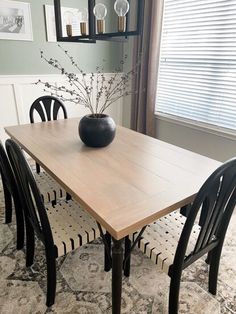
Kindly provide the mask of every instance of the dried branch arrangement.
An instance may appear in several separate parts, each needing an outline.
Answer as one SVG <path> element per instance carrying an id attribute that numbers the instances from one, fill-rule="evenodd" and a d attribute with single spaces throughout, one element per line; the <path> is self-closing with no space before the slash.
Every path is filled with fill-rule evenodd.
<path id="1" fill-rule="evenodd" d="M 113 103 L 121 98 L 136 92 L 132 88 L 132 79 L 137 72 L 140 65 L 140 60 L 133 69 L 126 73 L 122 73 L 122 68 L 124 69 L 127 59 L 127 55 L 125 55 L 123 60 L 120 61 L 120 66 L 116 68 L 111 77 L 106 78 L 104 74 L 104 67 L 97 66 L 95 73 L 86 74 L 79 66 L 73 57 L 62 46 L 58 45 L 75 69 L 76 73 L 69 72 L 65 68 L 57 59 L 51 58 L 50 59 L 46 58 L 44 52 L 41 50 L 41 58 L 51 66 L 59 71 L 65 78 L 69 85 L 68 86 L 51 84 L 51 83 L 39 80 L 36 84 L 44 84 L 44 91 L 53 96 L 56 96 L 64 102 L 68 102 L 78 104 L 88 108 L 93 115 L 98 117 Z M 94 92 L 96 96 L 93 97 Z"/>

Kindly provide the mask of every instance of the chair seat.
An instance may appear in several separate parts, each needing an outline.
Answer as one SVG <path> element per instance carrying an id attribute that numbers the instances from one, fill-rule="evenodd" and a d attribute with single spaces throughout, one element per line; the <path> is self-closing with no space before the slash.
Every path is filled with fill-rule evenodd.
<path id="1" fill-rule="evenodd" d="M 147 226 L 145 230 L 139 243 L 141 251 L 146 254 L 158 267 L 168 274 L 169 272 L 169 267 L 173 264 L 175 253 L 182 230 L 186 220 L 186 217 L 180 214 L 179 211 L 175 211 L 161 218 L 155 222 Z M 201 229 L 199 225 L 195 224 L 193 228 L 186 253 L 188 255 L 194 248 L 199 233 Z M 129 237 L 131 241 L 135 241 L 138 235 L 138 232 Z"/>
<path id="2" fill-rule="evenodd" d="M 73 200 L 67 201 L 62 201 L 55 205 L 46 206 L 48 217 L 53 235 L 54 243 L 56 245 L 58 252 L 58 256 L 61 256 L 83 245 L 96 239 L 100 234 L 96 221 L 83 209 L 79 203 Z"/>
<path id="3" fill-rule="evenodd" d="M 27 161 L 33 173 L 43 199 L 44 203 L 46 203 L 54 201 L 56 202 L 59 198 L 63 198 L 66 197 L 66 191 L 43 169 L 41 167 L 41 170 L 38 174 L 36 171 L 36 166 L 35 162 L 32 158 L 28 158 Z"/>
<path id="4" fill-rule="evenodd" d="M 5 206 L 4 194 L 2 182 L 2 181 L 0 177 L 0 208 L 4 208 Z"/>
<path id="5" fill-rule="evenodd" d="M 41 173 L 34 173 L 34 176 L 39 189 L 44 203 L 46 203 L 58 200 L 60 198 L 66 197 L 66 192 L 51 176 L 47 173 L 43 171 L 39 172 Z"/>

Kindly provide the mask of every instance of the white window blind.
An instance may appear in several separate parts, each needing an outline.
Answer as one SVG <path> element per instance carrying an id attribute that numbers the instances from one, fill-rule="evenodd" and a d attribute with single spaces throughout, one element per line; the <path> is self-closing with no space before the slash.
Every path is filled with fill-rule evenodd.
<path id="1" fill-rule="evenodd" d="M 165 0 L 165 7 L 161 47 L 161 52 L 157 93 L 156 102 L 156 112 L 193 120 L 225 128 L 236 130 L 236 0 Z"/>

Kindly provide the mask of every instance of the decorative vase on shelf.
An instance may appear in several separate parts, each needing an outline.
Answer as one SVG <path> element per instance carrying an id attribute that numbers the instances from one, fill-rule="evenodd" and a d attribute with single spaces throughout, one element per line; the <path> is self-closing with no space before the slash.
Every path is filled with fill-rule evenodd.
<path id="1" fill-rule="evenodd" d="M 116 130 L 116 126 L 114 120 L 109 116 L 105 114 L 100 114 L 92 115 L 94 114 L 90 114 L 85 116 L 80 120 L 79 125 L 79 135 L 81 139 L 84 144 L 90 147 L 104 147 L 109 145 L 113 140 L 115 136 Z"/>

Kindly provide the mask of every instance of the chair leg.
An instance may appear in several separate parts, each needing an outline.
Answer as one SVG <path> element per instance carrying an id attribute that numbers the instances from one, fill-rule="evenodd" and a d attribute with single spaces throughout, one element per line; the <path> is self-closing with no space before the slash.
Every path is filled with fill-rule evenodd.
<path id="1" fill-rule="evenodd" d="M 188 217 L 191 207 L 191 204 L 188 204 L 186 205 L 182 207 L 181 206 L 180 213 L 181 214 L 186 217 Z"/>
<path id="2" fill-rule="evenodd" d="M 111 261 L 111 236 L 107 231 L 105 234 L 105 238 L 107 245 L 107 249 L 105 243 L 104 245 L 104 271 L 108 272 L 112 268 Z M 110 256 L 107 255 L 109 254 Z M 107 251 L 108 249 L 108 253 Z"/>
<path id="3" fill-rule="evenodd" d="M 11 194 L 6 186 L 3 184 L 4 193 L 5 203 L 5 222 L 6 224 L 11 223 L 12 219 L 12 198 Z"/>
<path id="4" fill-rule="evenodd" d="M 125 247 L 124 262 L 125 260 L 124 267 L 124 274 L 127 278 L 128 277 L 130 276 L 130 272 L 131 256 L 131 251 L 130 253 L 131 245 L 131 239 L 130 241 L 129 236 L 125 237 Z"/>
<path id="5" fill-rule="evenodd" d="M 182 271 L 178 272 L 180 273 L 175 272 L 171 278 L 169 296 L 169 314 L 178 314 L 179 297 L 180 283 L 180 282 Z"/>
<path id="6" fill-rule="evenodd" d="M 17 230 L 17 250 L 21 250 L 24 246 L 24 221 L 23 212 L 20 206 L 18 206 L 20 205 L 15 203 L 16 222 Z"/>
<path id="7" fill-rule="evenodd" d="M 210 263 L 209 276 L 209 285 L 208 289 L 211 294 L 216 295 L 217 289 L 217 283 L 219 267 L 221 254 L 222 248 L 222 246 L 218 248 L 216 249 L 218 250 L 212 251 Z"/>
<path id="8" fill-rule="evenodd" d="M 25 225 L 26 223 L 26 267 L 30 267 L 33 264 L 34 260 L 35 242 L 34 230 L 29 221 L 28 222 L 26 218 Z"/>
<path id="9" fill-rule="evenodd" d="M 207 257 L 205 261 L 209 266 L 211 264 L 212 256 L 212 251 L 210 251 L 209 253 L 208 251 Z"/>
<path id="10" fill-rule="evenodd" d="M 47 272 L 47 297 L 46 304 L 49 308 L 50 307 L 55 303 L 56 285 L 56 259 L 52 252 L 47 252 L 47 250 L 46 249 L 46 254 Z"/>
<path id="11" fill-rule="evenodd" d="M 40 172 L 40 166 L 37 162 L 36 164 L 36 173 L 39 174 Z"/>
<path id="12" fill-rule="evenodd" d="M 72 198 L 70 194 L 66 192 L 66 200 L 71 200 Z"/>

